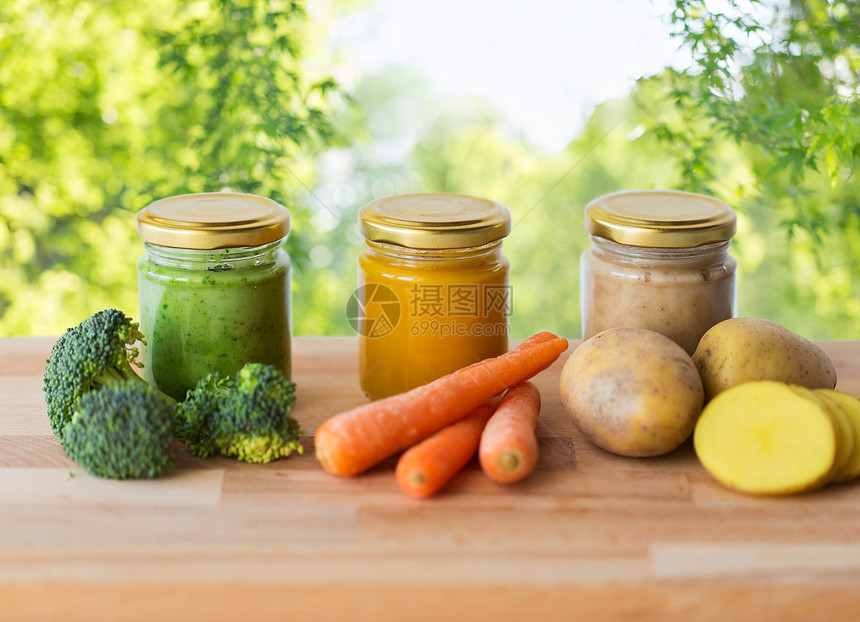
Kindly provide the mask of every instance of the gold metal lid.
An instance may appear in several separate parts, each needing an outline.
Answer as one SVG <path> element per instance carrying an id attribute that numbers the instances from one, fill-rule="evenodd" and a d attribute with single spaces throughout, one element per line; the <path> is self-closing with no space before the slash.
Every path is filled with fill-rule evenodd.
<path id="1" fill-rule="evenodd" d="M 137 215 L 137 231 L 146 242 L 167 247 L 203 250 L 221 248 L 259 246 L 283 239 L 290 232 L 290 216 L 287 209 L 273 200 L 255 195 L 232 193 L 200 193 L 175 196 L 157 200 L 139 211 Z"/>
<path id="2" fill-rule="evenodd" d="M 440 193 L 425 193 L 399 195 L 378 199 L 366 205 L 359 211 L 359 224 L 362 235 L 368 240 L 418 249 L 464 248 L 484 245 L 506 237 L 510 231 L 511 225 L 510 213 L 506 207 L 491 200 L 467 195 Z"/>
<path id="3" fill-rule="evenodd" d="M 687 192 L 668 190 L 632 190 L 611 193 L 591 201 L 585 208 L 585 226 L 589 234 L 625 245 L 653 248 L 688 248 L 730 240 L 736 232 L 736 215 L 733 209 L 723 202 L 708 196 Z"/>

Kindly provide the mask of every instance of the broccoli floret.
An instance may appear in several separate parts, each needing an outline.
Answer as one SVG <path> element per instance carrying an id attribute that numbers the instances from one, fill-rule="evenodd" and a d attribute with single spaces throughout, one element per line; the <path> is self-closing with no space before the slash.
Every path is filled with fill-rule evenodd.
<path id="1" fill-rule="evenodd" d="M 226 377 L 215 371 L 201 379 L 176 408 L 175 432 L 177 439 L 188 443 L 189 451 L 199 457 L 206 458 L 217 452 L 247 462 L 269 462 L 303 450 L 298 437 L 302 433 L 296 420 L 290 415 L 295 399 L 295 386 L 274 366 L 257 363 L 248 363 L 235 376 Z"/>
<path id="2" fill-rule="evenodd" d="M 171 445 L 173 440 L 174 402 L 149 385 L 133 380 L 123 380 L 83 395 L 71 420 L 65 427 L 64 447 L 68 455 L 90 474 L 113 479 L 146 478 L 159 477 L 174 466 L 175 458 Z"/>
<path id="3" fill-rule="evenodd" d="M 47 361 L 43 379 L 43 386 L 51 428 L 60 441 L 64 441 L 64 430 L 69 423 L 83 396 L 92 391 L 113 382 L 131 380 L 143 384 L 147 383 L 131 369 L 139 352 L 134 343 L 145 340 L 137 323 L 117 309 L 108 309 L 94 314 L 76 326 L 68 329 L 56 342 Z"/>

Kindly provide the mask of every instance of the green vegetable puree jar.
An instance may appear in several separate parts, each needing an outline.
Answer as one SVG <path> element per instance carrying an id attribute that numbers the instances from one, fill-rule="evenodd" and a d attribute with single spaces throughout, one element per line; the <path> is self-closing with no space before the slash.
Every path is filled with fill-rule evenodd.
<path id="1" fill-rule="evenodd" d="M 137 229 L 144 241 L 145 252 L 138 261 L 138 278 L 141 330 L 148 340 L 142 349 L 143 374 L 146 379 L 179 401 L 203 377 L 211 372 L 233 374 L 249 361 L 276 365 L 290 379 L 291 371 L 290 299 L 290 259 L 282 245 L 290 230 L 290 216 L 286 208 L 272 200 L 254 195 L 227 193 L 203 193 L 171 197 L 155 201 L 137 214 Z"/>

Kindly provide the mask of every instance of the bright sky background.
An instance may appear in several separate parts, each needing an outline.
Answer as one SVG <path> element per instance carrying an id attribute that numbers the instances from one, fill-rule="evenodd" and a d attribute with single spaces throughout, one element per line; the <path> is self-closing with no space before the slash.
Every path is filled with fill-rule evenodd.
<path id="1" fill-rule="evenodd" d="M 667 65 L 680 66 L 687 63 L 685 54 L 677 52 L 677 42 L 670 38 L 666 19 L 669 0 L 376 0 L 334 23 L 330 32 L 333 43 L 349 55 L 359 73 L 375 74 L 391 63 L 406 63 L 425 75 L 439 93 L 482 95 L 505 113 L 536 144 L 553 151 L 563 148 L 577 133 L 595 105 L 607 99 L 625 96 L 639 77 L 655 73 Z"/>

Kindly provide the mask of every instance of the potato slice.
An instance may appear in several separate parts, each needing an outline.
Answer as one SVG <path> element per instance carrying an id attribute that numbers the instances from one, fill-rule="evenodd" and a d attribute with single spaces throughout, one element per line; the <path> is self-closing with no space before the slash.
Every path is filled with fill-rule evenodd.
<path id="1" fill-rule="evenodd" d="M 854 439 L 852 425 L 838 402 L 827 395 L 820 392 L 798 387 L 792 388 L 809 399 L 817 399 L 821 401 L 829 412 L 834 422 L 837 439 L 837 449 L 833 467 L 828 481 L 835 481 L 839 476 L 851 457 L 854 446 Z"/>
<path id="2" fill-rule="evenodd" d="M 720 393 L 705 407 L 694 431 L 694 448 L 703 466 L 716 479 L 727 486 L 747 493 L 772 495 L 787 494 L 813 489 L 825 485 L 832 474 L 837 452 L 837 434 L 834 420 L 821 401 L 806 398 L 785 384 L 773 381 L 757 381 L 738 385 Z"/>
<path id="3" fill-rule="evenodd" d="M 820 389 L 815 392 L 827 395 L 840 406 L 850 424 L 853 438 L 853 450 L 848 460 L 839 473 L 831 480 L 835 483 L 846 482 L 860 476 L 860 399 L 847 393 L 835 390 Z"/>

